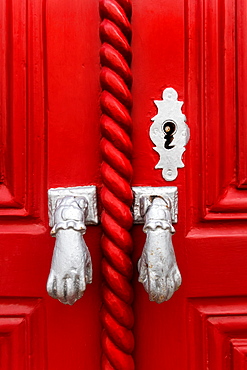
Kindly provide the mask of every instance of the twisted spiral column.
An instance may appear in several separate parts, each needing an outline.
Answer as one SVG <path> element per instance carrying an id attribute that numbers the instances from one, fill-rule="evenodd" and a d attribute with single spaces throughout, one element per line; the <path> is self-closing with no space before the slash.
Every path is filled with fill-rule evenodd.
<path id="1" fill-rule="evenodd" d="M 103 370 L 134 370 L 134 362 L 131 354 L 134 347 L 134 339 L 132 329 L 134 320 L 131 306 L 133 298 L 133 293 L 130 281 L 132 277 L 132 263 L 130 257 L 132 249 L 132 241 L 129 231 L 132 225 L 132 215 L 130 209 L 133 200 L 130 184 L 132 176 L 132 167 L 130 162 L 132 149 L 130 137 L 132 125 L 130 114 L 132 103 L 132 97 L 130 92 L 132 77 L 130 69 L 131 57 L 131 49 L 130 45 L 131 35 L 130 19 L 131 15 L 131 0 L 100 0 L 99 4 L 101 20 L 100 29 L 101 46 L 100 53 L 101 68 L 100 79 L 102 90 L 100 103 L 102 111 L 101 122 L 102 137 L 101 142 L 102 164 L 101 169 L 103 185 L 101 193 L 101 200 L 104 208 L 101 218 L 103 230 L 102 245 L 103 256 L 102 265 L 102 272 L 104 277 L 103 296 L 103 306 L 101 312 L 101 318 L 103 326 L 102 341 L 103 354 L 101 366 Z"/>

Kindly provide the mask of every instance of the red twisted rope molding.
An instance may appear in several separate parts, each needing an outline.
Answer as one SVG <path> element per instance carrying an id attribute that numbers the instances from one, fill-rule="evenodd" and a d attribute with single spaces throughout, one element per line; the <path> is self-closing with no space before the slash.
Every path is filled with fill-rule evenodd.
<path id="1" fill-rule="evenodd" d="M 130 69 L 131 57 L 130 41 L 131 37 L 131 27 L 130 23 L 131 11 L 131 0 L 100 0 L 99 4 L 101 20 L 100 29 L 101 46 L 100 53 L 101 68 L 100 79 L 102 89 L 101 100 L 101 107 L 102 111 L 101 122 L 102 137 L 101 142 L 102 164 L 101 169 L 103 184 L 101 195 L 101 200 L 104 208 L 101 218 L 103 230 L 102 245 L 103 256 L 102 265 L 102 270 L 105 282 L 103 288 L 103 307 L 101 311 L 101 318 L 103 326 L 102 341 L 103 352 L 101 365 L 103 370 L 134 370 L 134 362 L 131 354 L 134 347 L 134 339 L 132 331 L 134 320 L 131 306 L 133 298 L 133 293 L 130 281 L 132 277 L 132 263 L 129 256 L 132 250 L 132 241 L 129 231 L 132 225 L 132 216 L 130 209 L 133 200 L 130 184 L 132 176 L 132 167 L 130 162 L 132 149 L 130 137 L 132 122 L 130 115 L 130 111 L 132 104 L 132 97 L 130 92 L 132 77 Z"/>

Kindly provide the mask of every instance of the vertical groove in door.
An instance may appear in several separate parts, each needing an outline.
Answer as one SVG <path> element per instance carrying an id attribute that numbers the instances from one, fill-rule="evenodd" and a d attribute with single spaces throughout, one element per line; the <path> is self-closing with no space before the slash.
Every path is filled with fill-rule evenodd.
<path id="1" fill-rule="evenodd" d="M 130 23 L 131 13 L 131 0 L 100 0 L 99 3 L 101 20 L 100 29 L 101 46 L 100 53 L 101 68 L 100 79 L 102 91 L 100 103 L 102 112 L 101 121 L 102 138 L 101 142 L 102 164 L 101 169 L 103 185 L 101 193 L 101 200 L 104 208 L 101 218 L 103 230 L 102 245 L 103 258 L 102 263 L 102 270 L 104 279 L 103 292 L 103 306 L 101 312 L 101 317 L 103 326 L 102 341 L 103 352 L 101 366 L 105 370 L 115 369 L 116 370 L 134 370 L 134 362 L 132 356 L 134 341 L 132 330 L 134 319 L 131 305 L 133 300 L 133 290 L 130 283 L 132 276 L 132 263 L 130 257 L 132 249 L 132 240 L 129 231 L 132 225 L 132 215 L 130 209 L 132 202 L 132 193 L 130 184 L 132 177 L 131 155 L 132 149 L 131 136 L 132 121 L 130 115 L 132 103 L 132 97 L 130 92 L 132 77 L 130 69 L 131 57 L 131 27 Z"/>

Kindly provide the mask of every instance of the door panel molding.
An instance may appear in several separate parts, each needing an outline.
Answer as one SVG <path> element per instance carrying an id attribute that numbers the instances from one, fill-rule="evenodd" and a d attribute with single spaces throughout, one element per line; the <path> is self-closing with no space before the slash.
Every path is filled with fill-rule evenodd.
<path id="1" fill-rule="evenodd" d="M 245 104 L 246 98 L 244 91 L 246 73 L 244 67 L 245 56 L 243 39 L 247 37 L 246 16 L 246 6 L 241 0 L 238 4 L 238 10 L 233 0 L 207 0 L 203 3 L 188 0 L 186 11 L 186 48 L 185 55 L 187 75 L 187 110 L 186 114 L 190 123 L 192 140 L 189 151 L 192 171 L 187 170 L 189 183 L 191 178 L 195 179 L 194 184 L 188 184 L 191 195 L 191 203 L 197 204 L 194 218 L 194 222 L 203 221 L 247 219 L 247 194 L 244 190 L 246 186 L 246 151 L 247 146 L 245 142 L 247 136 L 245 120 L 246 114 Z M 193 153 L 198 157 L 195 165 L 195 157 Z"/>
<path id="2" fill-rule="evenodd" d="M 1 314 L 0 321 L 0 340 L 1 346 L 0 357 L 2 368 L 17 368 L 21 370 L 28 368 L 32 369 L 43 370 L 46 368 L 45 363 L 46 362 L 45 349 L 44 317 L 43 304 L 42 300 L 38 298 L 0 298 L 0 310 Z"/>
<path id="3" fill-rule="evenodd" d="M 0 215 L 3 221 L 8 224 L 17 218 L 27 220 L 24 222 L 40 222 L 42 216 L 42 206 L 45 194 L 46 169 L 45 162 L 46 131 L 45 124 L 44 73 L 44 2 L 34 0 L 25 2 L 14 0 L 6 1 L 1 2 L 2 9 L 0 17 L 3 25 L 1 41 L 1 49 L 3 53 L 1 72 L 3 79 L 1 86 L 1 94 L 2 124 L 0 133 L 1 147 L 1 165 L 0 170 L 1 174 L 0 187 Z"/>
<path id="4" fill-rule="evenodd" d="M 246 126 L 247 118 L 247 98 L 245 88 L 247 81 L 247 74 L 246 70 L 247 56 L 246 50 L 247 36 L 247 11 L 246 2 L 243 0 L 239 0 L 236 2 L 237 10 L 237 25 L 236 29 L 237 47 L 237 63 L 236 67 L 237 77 L 237 107 L 238 137 L 238 169 L 237 173 L 238 183 L 238 189 L 247 189 L 247 160 L 246 162 L 247 154 L 247 124 Z"/>
<path id="5" fill-rule="evenodd" d="M 247 297 L 237 297 L 235 298 L 198 298 L 189 300 L 189 322 L 190 364 L 189 368 L 192 370 L 216 370 L 228 368 L 235 368 L 236 364 L 241 364 L 244 356 L 246 355 L 247 337 L 246 333 L 247 325 Z M 246 361 L 244 367 L 236 367 L 236 369 L 245 369 Z"/>

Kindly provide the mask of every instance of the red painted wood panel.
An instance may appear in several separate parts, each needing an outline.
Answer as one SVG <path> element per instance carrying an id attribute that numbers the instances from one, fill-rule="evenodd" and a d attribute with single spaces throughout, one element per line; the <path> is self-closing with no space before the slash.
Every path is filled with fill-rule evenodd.
<path id="1" fill-rule="evenodd" d="M 134 274 L 135 349 L 134 356 L 137 370 L 224 370 L 241 370 L 246 368 L 246 292 L 247 236 L 246 155 L 246 98 L 245 94 L 246 66 L 246 5 L 244 0 L 185 0 L 133 0 L 132 28 L 133 118 L 133 185 L 161 186 L 174 185 L 179 189 L 179 219 L 173 239 L 178 263 L 183 279 L 183 285 L 171 300 L 160 305 L 150 302 L 141 284 L 137 282 L 137 263 L 146 239 L 141 226 L 133 226 L 134 250 L 133 254 Z M 50 236 L 47 217 L 47 188 L 61 186 L 96 185 L 100 189 L 100 118 L 99 50 L 100 46 L 98 0 L 73 1 L 55 0 L 1 1 L 1 73 L 0 192 L 0 359 L 4 369 L 50 370 L 67 368 L 94 370 L 100 369 L 100 340 L 101 326 L 99 318 L 101 303 L 100 243 L 101 226 L 89 226 L 85 238 L 92 256 L 94 273 L 92 286 L 88 286 L 84 297 L 71 308 L 47 296 L 46 287 L 54 241 Z M 148 135 L 151 119 L 157 113 L 153 100 L 159 100 L 165 87 L 172 87 L 177 90 L 191 131 L 191 138 L 184 155 L 185 168 L 179 170 L 178 178 L 172 183 L 165 182 L 160 171 L 154 169 L 158 156 Z"/>
<path id="2" fill-rule="evenodd" d="M 0 292 L 1 349 L 0 353 L 2 369 L 28 369 L 33 370 L 78 368 L 83 369 L 98 368 L 100 360 L 100 323 L 98 315 L 100 304 L 100 254 L 99 250 L 100 228 L 89 227 L 85 238 L 91 251 L 94 267 L 94 283 L 88 290 L 82 300 L 73 307 L 68 307 L 49 297 L 46 292 L 46 283 L 49 271 L 54 241 L 49 234 L 47 206 L 47 188 L 55 186 L 85 185 L 99 183 L 99 154 L 98 146 L 100 136 L 98 118 L 100 114 L 98 104 L 99 91 L 98 22 L 98 2 L 73 2 L 69 7 L 65 2 L 12 0 L 1 2 L 1 48 L 3 55 L 1 62 L 1 108 L 2 116 L 0 139 L 1 143 L 0 226 L 0 263 L 1 267 Z M 27 322 L 22 316 L 21 307 L 31 300 L 39 302 L 44 309 L 38 320 L 32 319 Z M 12 314 L 13 305 L 17 306 L 17 314 Z M 95 354 L 92 358 L 92 347 Z M 85 94 L 85 89 L 91 93 Z"/>

